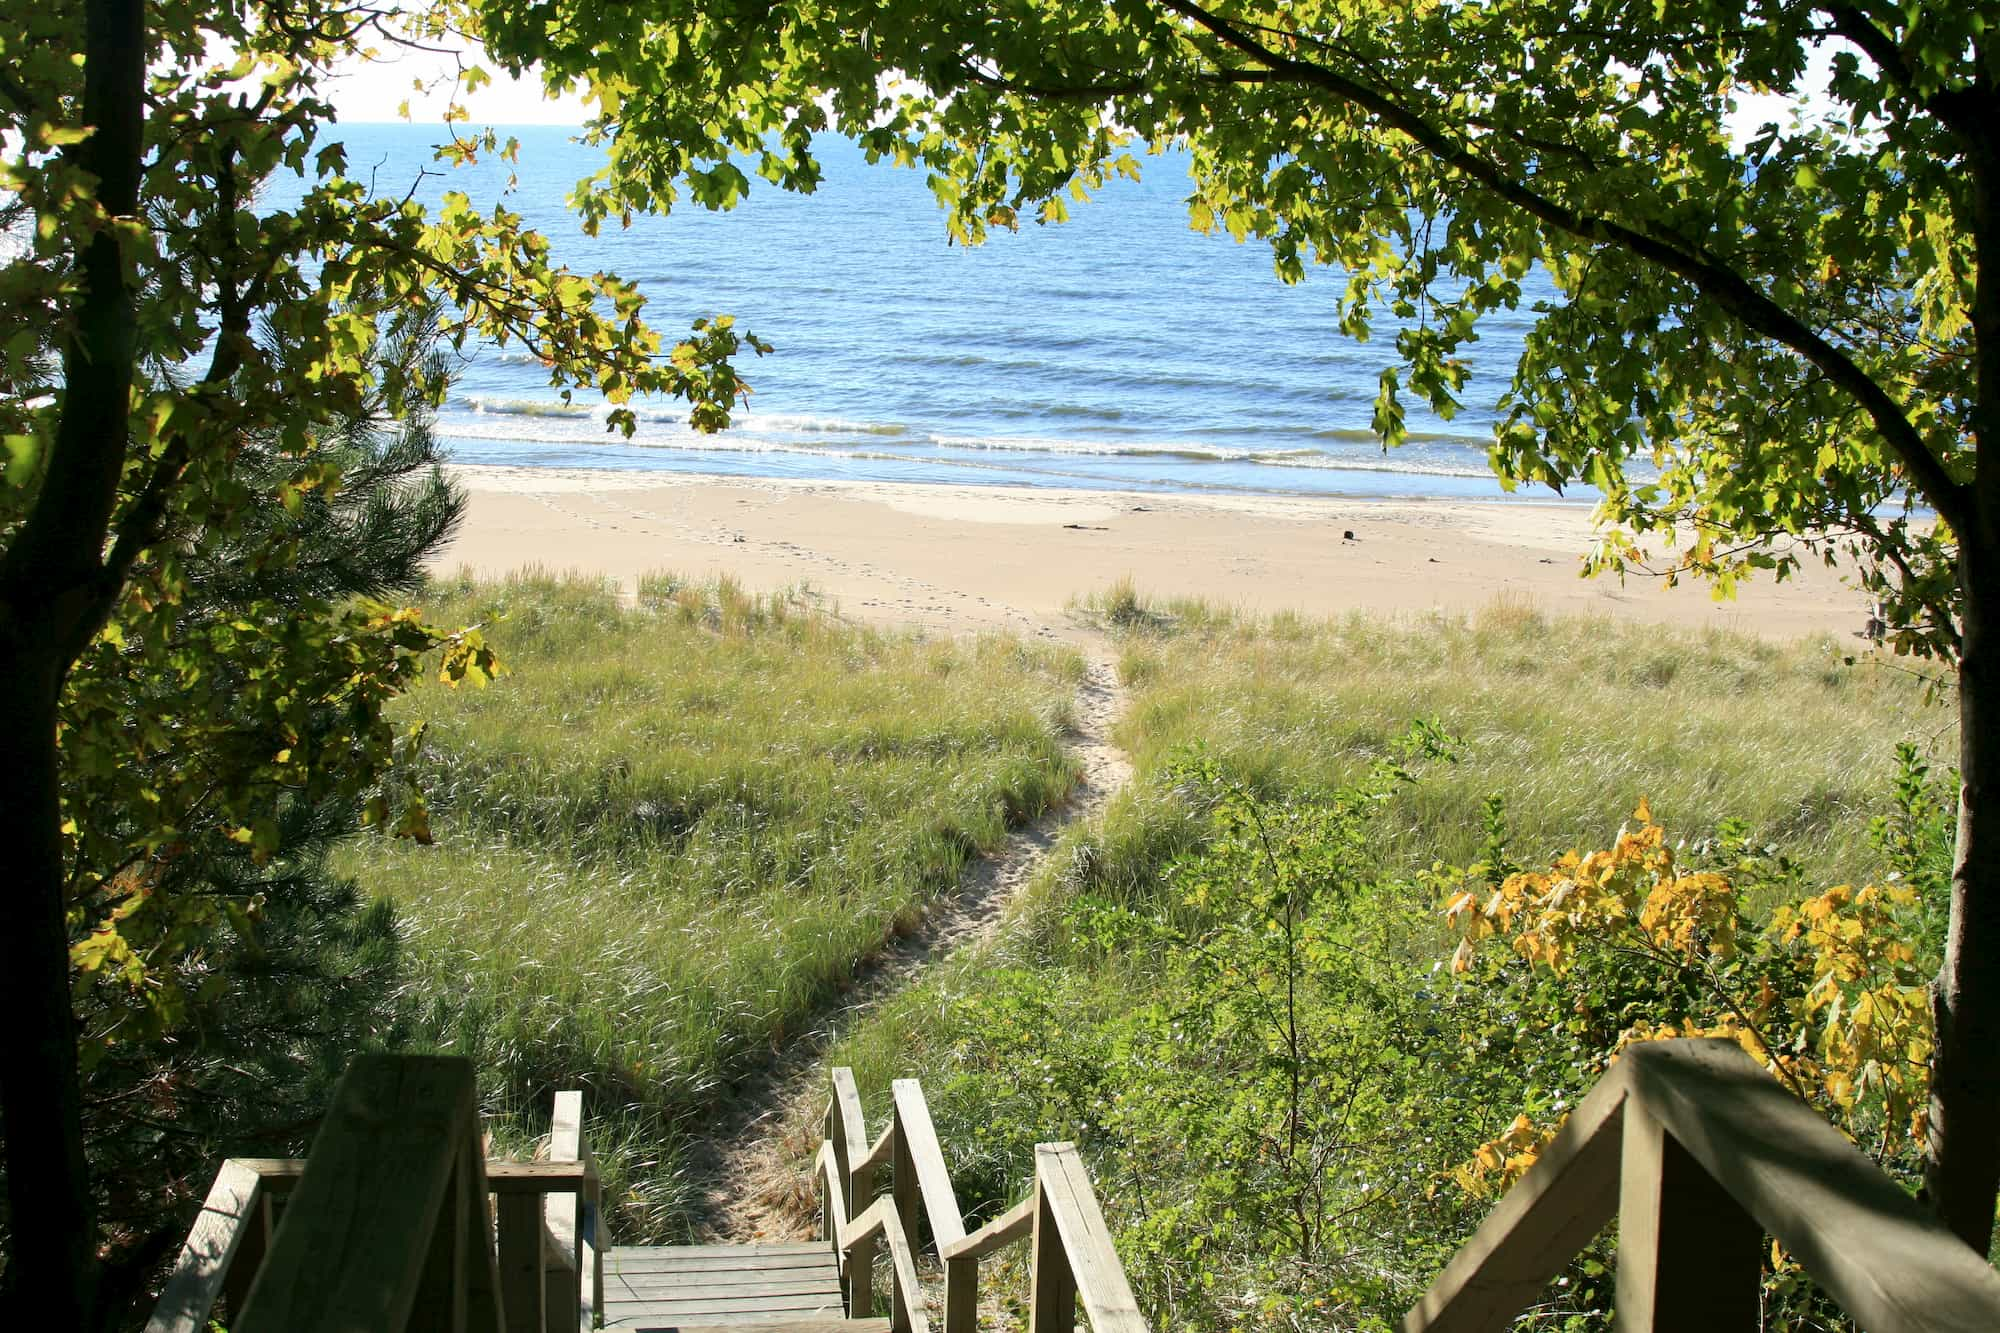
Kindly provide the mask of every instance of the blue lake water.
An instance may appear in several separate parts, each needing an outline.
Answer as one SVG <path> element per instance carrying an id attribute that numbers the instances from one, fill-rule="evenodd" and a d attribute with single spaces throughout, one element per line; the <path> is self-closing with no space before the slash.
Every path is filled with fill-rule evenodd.
<path id="1" fill-rule="evenodd" d="M 419 197 L 462 189 L 481 207 L 504 201 L 548 235 L 571 268 L 613 271 L 641 285 L 654 326 L 672 335 L 696 317 L 728 313 L 777 349 L 739 364 L 756 391 L 731 431 L 716 437 L 692 433 L 678 402 L 642 403 L 636 438 L 606 434 L 602 404 L 582 394 L 565 406 L 531 356 L 485 347 L 464 368 L 439 424 L 455 458 L 464 463 L 658 470 L 729 475 L 1185 491 L 1500 497 L 1485 461 L 1494 401 L 1506 385 L 1532 314 L 1501 312 L 1483 322 L 1460 415 L 1447 424 L 1409 403 L 1410 444 L 1385 453 L 1368 428 L 1379 374 L 1395 355 L 1386 322 L 1371 343 L 1355 343 L 1337 330 L 1343 274 L 1322 270 L 1291 286 L 1274 276 L 1267 247 L 1189 231 L 1185 158 L 1147 156 L 1141 182 L 1118 181 L 1060 226 L 1028 226 L 973 248 L 947 245 L 942 218 L 920 172 L 871 165 L 838 138 L 820 142 L 826 180 L 813 196 L 790 195 L 758 180 L 746 202 L 721 215 L 690 206 L 589 238 L 562 201 L 600 159 L 561 128 L 522 127 L 519 164 L 483 164 L 421 181 Z M 430 161 L 431 125 L 338 126 L 352 172 L 400 196 Z M 1527 301 L 1554 296 L 1538 275 L 1527 283 Z"/>

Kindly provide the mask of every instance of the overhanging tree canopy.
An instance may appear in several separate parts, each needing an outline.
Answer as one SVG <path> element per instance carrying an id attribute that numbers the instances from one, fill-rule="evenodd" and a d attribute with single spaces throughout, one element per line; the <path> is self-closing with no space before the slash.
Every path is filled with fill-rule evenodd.
<path id="1" fill-rule="evenodd" d="M 555 384 L 594 386 L 615 404 L 644 391 L 688 398 L 697 427 L 722 425 L 741 387 L 728 363 L 739 336 L 723 321 L 673 345 L 644 323 L 640 294 L 612 275 L 567 272 L 516 214 L 449 194 L 434 214 L 405 195 L 413 181 L 373 188 L 320 133 L 332 115 L 320 89 L 329 65 L 396 38 L 396 9 L 305 0 L 198 5 L 176 0 L 63 0 L 10 7 L 0 22 L 0 674 L 0 842 L 9 916 L 0 938 L 0 1001 L 10 1033 L 0 1053 L 0 1125 L 5 1135 L 7 1311 L 14 1323 L 80 1329 L 118 1320 L 102 1297 L 81 1100 L 72 970 L 128 986 L 129 1032 L 173 1021 L 177 963 L 231 894 L 186 873 L 191 847 L 224 836 L 260 865 L 285 852 L 287 815 L 366 791 L 396 745 L 380 710 L 444 638 L 404 608 L 353 606 L 354 572 L 329 566 L 309 516 L 330 506 L 361 542 L 371 519 L 340 495 L 382 485 L 381 459 L 342 443 L 431 406 L 442 382 L 418 360 L 382 354 L 385 330 L 442 300 L 445 342 L 516 338 L 545 361 Z M 280 172 L 303 178 L 295 205 L 259 208 L 258 190 Z M 483 650 L 461 637 L 446 650 L 447 672 L 480 670 Z M 444 144 L 445 159 L 499 148 L 468 139 Z M 148 688 L 176 695 L 176 705 L 133 708 Z"/>
<path id="2" fill-rule="evenodd" d="M 1281 276 L 1326 263 L 1348 272 L 1343 327 L 1357 337 L 1394 320 L 1374 424 L 1395 443 L 1408 393 L 1448 415 L 1468 387 L 1459 354 L 1490 312 L 1517 307 L 1528 267 L 1544 265 L 1564 299 L 1537 312 L 1490 453 L 1503 479 L 1597 485 L 1608 532 L 1592 563 L 1610 570 L 1641 564 L 1647 534 L 1680 533 L 1670 570 L 1730 584 L 1748 570 L 1845 548 L 1860 556 L 1899 650 L 1944 656 L 1959 669 L 1963 798 L 1947 960 L 1937 986 L 1930 1189 L 1951 1226 L 1982 1251 L 1990 1241 L 2000 1163 L 2000 816 L 2000 463 L 1978 457 L 2000 414 L 2000 115 L 2000 5 L 1771 0 L 1751 5 L 1608 0 L 1380 5 L 1354 0 L 1015 0 L 947 7 L 886 0 L 645 0 L 609 7 L 581 0 L 460 0 L 500 60 L 586 83 L 610 165 L 578 194 L 595 221 L 692 199 L 727 207 L 749 186 L 744 164 L 782 187 L 810 191 L 819 178 L 810 135 L 833 128 L 882 158 L 924 169 L 958 239 L 1029 219 L 1054 220 L 1113 174 L 1141 169 L 1133 145 L 1183 145 L 1193 154 L 1192 224 L 1269 241 Z M 1827 114 L 1734 140 L 1727 125 L 1733 99 L 1751 90 L 1800 95 L 1814 51 L 1832 53 Z"/>

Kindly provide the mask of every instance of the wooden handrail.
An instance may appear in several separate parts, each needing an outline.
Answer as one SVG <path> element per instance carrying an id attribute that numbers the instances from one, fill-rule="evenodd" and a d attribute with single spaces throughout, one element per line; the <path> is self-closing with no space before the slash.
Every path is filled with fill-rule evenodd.
<path id="1" fill-rule="evenodd" d="M 1073 1301 L 1080 1299 L 1090 1326 L 1097 1333 L 1146 1333 L 1147 1327 L 1128 1282 L 1080 1156 L 1073 1143 L 1038 1144 L 1036 1148 L 1038 1205 L 1032 1230 L 1034 1295 L 1031 1299 L 1031 1327 L 1067 1329 L 1073 1325 Z M 1049 1276 L 1052 1324 L 1040 1320 L 1044 1274 Z"/>
<path id="2" fill-rule="evenodd" d="M 872 1244 L 879 1236 L 885 1243 L 891 1258 L 892 1333 L 929 1333 L 928 1319 L 910 1240 L 891 1199 L 879 1199 L 850 1218 L 850 1199 L 841 1182 L 837 1155 L 831 1142 L 823 1142 L 815 1161 L 815 1173 L 820 1182 L 823 1226 L 837 1254 L 841 1255 L 843 1277 L 849 1287 L 849 1315 L 864 1318 L 872 1305 Z M 860 1266 L 864 1257 L 870 1267 Z"/>
<path id="3" fill-rule="evenodd" d="M 921 1305 L 913 1268 L 904 1275 L 894 1253 L 899 1243 L 908 1250 L 920 1208 L 945 1275 L 944 1333 L 972 1333 L 976 1326 L 978 1261 L 1007 1244 L 1031 1240 L 1031 1333 L 1072 1333 L 1078 1299 L 1096 1333 L 1144 1333 L 1145 1327 L 1075 1145 L 1037 1144 L 1035 1181 L 1030 1196 L 968 1236 L 928 1104 L 917 1080 L 899 1079 L 891 1084 L 892 1117 L 878 1138 L 869 1145 L 852 1072 L 838 1067 L 831 1075 L 833 1091 L 824 1119 L 826 1139 L 815 1162 L 827 1235 L 840 1255 L 850 1316 L 865 1316 L 873 1308 L 870 1281 L 873 1238 L 889 1234 L 892 1261 L 898 1265 L 892 1290 L 898 1305 Z M 883 1164 L 893 1168 L 890 1195 L 875 1200 L 872 1175 Z M 861 1223 L 879 1210 L 896 1220 L 895 1232 Z"/>
<path id="4" fill-rule="evenodd" d="M 602 1281 L 602 1249 L 596 1229 L 602 1202 L 598 1169 L 580 1135 L 581 1093 L 558 1093 L 550 1161 L 479 1161 L 477 1125 L 470 1121 L 442 1137 L 445 1143 L 463 1133 L 468 1156 L 451 1167 L 470 1179 L 461 1246 L 479 1243 L 487 1257 L 482 1266 L 471 1248 L 463 1249 L 474 1282 L 483 1266 L 498 1284 L 492 1294 L 496 1323 L 472 1325 L 516 1333 L 593 1327 Z M 322 1146 L 316 1141 L 313 1159 L 231 1158 L 223 1163 L 146 1327 L 146 1333 L 198 1333 L 208 1327 L 219 1299 L 227 1307 L 231 1329 L 245 1328 L 249 1291 L 265 1266 L 279 1205 L 288 1216 Z M 491 1196 L 500 1222 L 497 1248 L 483 1208 L 469 1205 Z M 367 1078 L 381 1080 L 380 1069 L 362 1069 Z M 350 1182 L 361 1205 L 372 1201 Z M 370 1262 L 343 1254 L 341 1264 Z M 335 1109 L 349 1090 L 344 1078 Z M 333 1255 L 315 1255 L 322 1269 Z M 370 1126 L 370 1133 L 386 1132 L 386 1126 Z M 396 1065 L 395 1057 L 373 1057 Z M 587 1263 L 580 1249 L 590 1246 Z"/>
<path id="5" fill-rule="evenodd" d="M 1709 1039 L 1646 1043 L 1629 1047 L 1401 1323 L 1404 1333 L 1481 1333 L 1506 1327 L 1611 1218 L 1620 1218 L 1616 1303 L 1621 1330 L 1756 1329 L 1759 1256 L 1767 1233 L 1790 1251 L 1824 1290 L 1870 1333 L 1972 1333 L 2000 1328 L 2000 1276 L 1802 1101 L 1785 1089 L 1732 1042 Z"/>
<path id="6" fill-rule="evenodd" d="M 487 1158 L 485 1168 L 488 1189 L 493 1195 L 578 1193 L 596 1180 L 596 1165 L 552 1160 L 520 1161 Z M 256 1176 L 262 1189 L 278 1199 L 288 1197 L 304 1174 L 307 1158 L 225 1158 L 225 1166 L 248 1171 Z"/>
<path id="7" fill-rule="evenodd" d="M 863 1211 L 843 1233 L 843 1248 L 855 1242 L 881 1236 L 886 1244 L 893 1267 L 891 1325 L 893 1333 L 930 1333 L 922 1288 L 917 1276 L 914 1252 L 900 1218 L 890 1199 L 880 1198 Z"/>
<path id="8" fill-rule="evenodd" d="M 182 1248 L 181 1255 L 146 1326 L 145 1333 L 200 1333 L 207 1328 L 210 1314 L 237 1260 L 242 1259 L 250 1272 L 261 1260 L 270 1235 L 269 1196 L 263 1175 L 252 1165 L 239 1160 L 224 1161 Z"/>
<path id="9" fill-rule="evenodd" d="M 1619 1132 L 1624 1111 L 1623 1078 L 1604 1080 L 1577 1106 L 1531 1168 L 1498 1202 L 1470 1241 L 1458 1251 L 1402 1323 L 1405 1332 L 1454 1333 L 1500 1326 L 1493 1321 L 1510 1319 L 1531 1303 L 1560 1271 L 1601 1230 L 1616 1210 L 1619 1163 Z"/>
<path id="10" fill-rule="evenodd" d="M 871 1165 L 866 1159 L 869 1142 L 865 1126 L 865 1118 L 857 1085 L 851 1069 L 841 1067 L 833 1070 L 831 1076 L 833 1095 L 829 1112 L 830 1128 L 839 1132 L 828 1136 L 835 1145 L 837 1160 L 844 1178 L 851 1179 L 856 1170 Z"/>
<path id="11" fill-rule="evenodd" d="M 934 1249 L 941 1259 L 944 1247 L 965 1237 L 965 1226 L 924 1094 L 916 1079 L 899 1079 L 892 1082 L 893 1119 L 888 1131 L 893 1145 L 893 1195 L 906 1232 L 916 1235 L 916 1213 L 920 1202 L 928 1221 Z M 945 1262 L 945 1291 L 946 1333 L 972 1333 L 976 1323 L 977 1261 Z"/>
<path id="12" fill-rule="evenodd" d="M 872 1170 L 892 1163 L 895 1144 L 895 1123 L 893 1118 L 885 1127 L 864 1156 L 854 1163 L 854 1169 L 859 1170 L 863 1169 Z"/>
<path id="13" fill-rule="evenodd" d="M 552 1285 L 544 1282 L 548 1327 L 591 1329 L 596 1322 L 604 1290 L 601 1183 L 594 1158 L 582 1134 L 582 1092 L 569 1090 L 556 1093 L 548 1149 L 548 1165 L 582 1172 L 582 1189 L 549 1198 L 532 1240 L 538 1254 L 546 1248 L 553 1262 L 543 1272 L 553 1269 L 557 1279 Z"/>
<path id="14" fill-rule="evenodd" d="M 921 1200 L 937 1250 L 962 1238 L 967 1234 L 924 1094 L 916 1079 L 893 1080 L 896 1198 L 907 1230 L 913 1230 L 913 1203 Z"/>
<path id="15" fill-rule="evenodd" d="M 852 1070 L 842 1066 L 831 1071 L 831 1096 L 824 1118 L 824 1148 L 830 1153 L 836 1198 L 822 1194 L 822 1213 L 826 1234 L 835 1251 L 848 1312 L 854 1318 L 868 1317 L 873 1307 L 874 1237 L 857 1237 L 844 1244 L 841 1239 L 842 1229 L 856 1217 L 873 1195 L 874 1153 L 861 1151 L 868 1143 L 865 1116 Z"/>

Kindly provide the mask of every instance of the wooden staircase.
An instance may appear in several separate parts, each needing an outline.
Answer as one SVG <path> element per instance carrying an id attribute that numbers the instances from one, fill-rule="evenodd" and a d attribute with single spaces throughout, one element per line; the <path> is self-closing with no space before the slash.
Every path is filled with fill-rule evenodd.
<path id="1" fill-rule="evenodd" d="M 546 1160 L 488 1161 L 481 1150 L 471 1064 L 453 1058 L 362 1056 L 349 1066 L 307 1159 L 231 1159 L 223 1164 L 146 1333 L 205 1333 L 217 1319 L 232 1333 L 578 1333 L 598 1327 L 676 1333 L 752 1328 L 758 1333 L 931 1333 L 914 1247 L 921 1205 L 936 1265 L 943 1272 L 946 1333 L 974 1333 L 978 1260 L 1010 1242 L 1031 1243 L 1032 1333 L 1071 1333 L 1079 1305 L 1098 1333 L 1146 1333 L 1074 1145 L 1039 1145 L 1035 1186 L 1022 1204 L 968 1236 L 920 1088 L 912 1079 L 894 1084 L 894 1112 L 877 1139 L 868 1139 L 852 1071 L 836 1068 L 816 1172 L 821 1186 L 823 1240 L 809 1243 L 619 1247 L 606 1244 L 598 1170 L 582 1134 L 581 1093 L 558 1093 Z M 887 1271 L 888 1313 L 874 1315 L 877 1259 Z"/>
<path id="2" fill-rule="evenodd" d="M 1073 1333 L 1080 1312 L 1094 1333 L 1147 1333 L 1074 1145 L 1039 1144 L 1032 1190 L 1017 1206 L 968 1233 L 919 1084 L 897 1080 L 890 1120 L 870 1139 L 851 1071 L 836 1068 L 817 1161 L 823 1240 L 803 1244 L 610 1248 L 604 1242 L 597 1170 L 581 1133 L 581 1094 L 559 1093 L 547 1161 L 488 1162 L 480 1150 L 471 1065 L 459 1059 L 368 1056 L 351 1065 L 307 1161 L 234 1159 L 224 1164 L 151 1321 L 148 1333 L 205 1333 L 219 1317 L 231 1333 L 577 1333 L 598 1327 L 685 1333 L 730 1329 L 772 1333 L 931 1333 L 918 1263 L 942 1275 L 943 1333 L 975 1333 L 981 1259 L 1017 1241 L 1029 1245 L 1028 1333 Z M 2000 1328 L 2000 1277 L 1819 1116 L 1729 1041 L 1650 1042 L 1629 1048 L 1401 1322 L 1401 1333 L 1502 1333 L 1609 1221 L 1619 1223 L 1616 1307 L 1620 1333 L 1760 1329 L 1762 1256 L 1778 1241 L 1868 1333 L 1991 1333 Z M 875 1316 L 878 1259 L 886 1271 L 889 1312 Z"/>

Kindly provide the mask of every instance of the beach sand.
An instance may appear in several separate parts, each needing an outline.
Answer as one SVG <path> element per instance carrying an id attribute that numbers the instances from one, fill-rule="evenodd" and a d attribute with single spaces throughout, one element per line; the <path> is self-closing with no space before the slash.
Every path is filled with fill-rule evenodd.
<path id="1" fill-rule="evenodd" d="M 629 593 L 643 572 L 671 572 L 699 579 L 728 574 L 753 591 L 808 585 L 853 619 L 957 633 L 996 629 L 1049 634 L 1071 599 L 1128 577 L 1148 596 L 1193 595 L 1244 609 L 1326 615 L 1352 610 L 1401 613 L 1472 612 L 1502 599 L 1558 613 L 1598 614 L 1680 628 L 1718 626 L 1784 639 L 1825 632 L 1846 638 L 1863 625 L 1866 603 L 1837 573 L 1814 564 L 1781 585 L 1762 578 L 1719 604 L 1702 584 L 1668 588 L 1655 577 L 1578 577 L 1593 538 L 1587 505 L 1182 495 L 672 476 L 656 473 L 454 466 L 471 499 L 461 533 L 435 563 L 439 571 L 499 575 L 528 566 L 608 576 Z"/>

